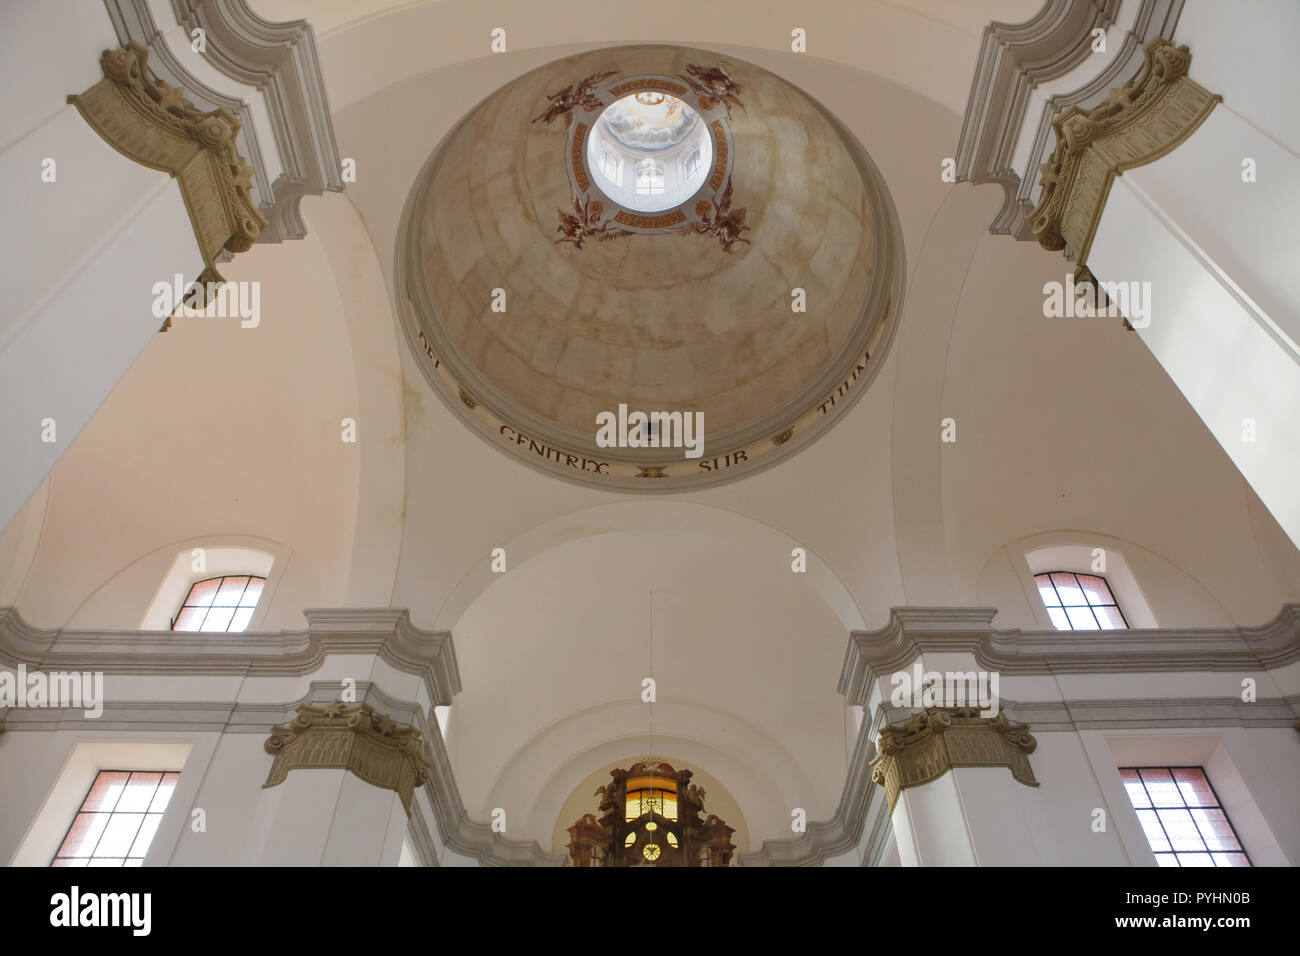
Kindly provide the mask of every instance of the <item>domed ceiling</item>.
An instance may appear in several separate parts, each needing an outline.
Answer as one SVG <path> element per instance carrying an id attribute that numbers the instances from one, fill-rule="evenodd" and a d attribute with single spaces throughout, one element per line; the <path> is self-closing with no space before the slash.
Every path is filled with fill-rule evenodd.
<path id="1" fill-rule="evenodd" d="M 563 59 L 521 76 L 479 104 L 449 133 L 422 170 L 409 196 L 399 237 L 397 274 L 402 321 L 415 356 L 430 383 L 462 420 L 500 450 L 559 477 L 613 490 L 669 492 L 733 480 L 790 455 L 820 435 L 860 397 L 883 361 L 901 310 L 903 259 L 897 219 L 886 188 L 862 146 L 814 101 L 780 78 L 751 64 L 704 50 L 658 45 L 610 48 Z M 703 186 L 661 214 L 645 215 L 615 198 L 612 175 L 638 191 L 656 188 L 657 181 L 606 156 L 606 194 L 590 166 L 602 156 L 591 141 L 637 90 L 650 107 L 675 96 L 710 130 Z M 691 142 L 668 158 L 668 180 L 693 184 Z M 663 413 L 655 433 L 635 413 Z"/>

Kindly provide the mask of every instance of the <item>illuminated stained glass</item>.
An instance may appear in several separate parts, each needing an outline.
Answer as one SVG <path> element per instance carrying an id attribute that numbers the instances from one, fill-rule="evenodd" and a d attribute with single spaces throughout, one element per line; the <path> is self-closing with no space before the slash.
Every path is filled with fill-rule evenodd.
<path id="1" fill-rule="evenodd" d="M 625 813 L 625 819 L 630 822 L 648 813 L 652 812 L 669 820 L 678 820 L 677 797 L 674 785 L 671 781 L 654 778 L 642 778 L 634 781 L 629 781 Z"/>

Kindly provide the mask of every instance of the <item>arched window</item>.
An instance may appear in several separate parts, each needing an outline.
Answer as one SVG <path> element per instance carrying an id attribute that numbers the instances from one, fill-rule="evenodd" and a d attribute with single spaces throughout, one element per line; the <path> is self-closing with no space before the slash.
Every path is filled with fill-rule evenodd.
<path id="1" fill-rule="evenodd" d="M 206 580 L 226 577 L 249 578 L 252 583 L 248 594 L 240 595 L 255 606 L 252 615 L 239 627 L 224 628 L 230 630 L 260 629 L 273 598 L 279 575 L 272 570 L 279 559 L 272 551 L 246 545 L 227 543 L 233 536 L 186 548 L 175 555 L 143 617 L 140 628 L 144 630 L 194 630 L 194 626 L 186 626 L 196 615 L 181 615 L 187 605 L 192 605 L 190 597 L 195 585 Z M 239 614 L 238 619 L 243 620 L 247 615 Z M 203 626 L 202 630 L 216 629 Z"/>
<path id="2" fill-rule="evenodd" d="M 1053 571 L 1035 574 L 1034 578 L 1045 607 L 1057 630 L 1103 630 L 1126 629 L 1128 624 L 1105 576 L 1067 571 Z"/>
<path id="3" fill-rule="evenodd" d="M 636 171 L 636 177 L 635 190 L 638 195 L 659 195 L 665 192 L 665 171 L 663 165 L 652 159 L 646 159 L 637 164 Z"/>
<path id="4" fill-rule="evenodd" d="M 172 624 L 172 631 L 240 632 L 245 630 L 252 616 L 265 584 L 265 578 L 248 575 L 229 575 L 201 580 L 192 585 Z"/>

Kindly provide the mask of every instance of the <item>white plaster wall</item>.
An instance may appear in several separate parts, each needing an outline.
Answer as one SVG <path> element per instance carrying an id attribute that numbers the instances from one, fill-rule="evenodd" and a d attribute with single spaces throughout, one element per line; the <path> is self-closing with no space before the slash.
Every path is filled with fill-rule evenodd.
<path id="1" fill-rule="evenodd" d="M 391 448 L 393 426 L 358 410 L 356 367 L 337 285 L 317 280 L 331 274 L 333 264 L 312 236 L 289 244 L 259 245 L 222 267 L 228 280 L 259 284 L 261 323 L 245 329 L 238 318 L 178 318 L 165 334 L 150 330 L 144 352 L 52 474 L 49 507 L 38 552 L 15 603 L 27 620 L 37 624 L 137 628 L 175 555 L 184 548 L 246 537 L 277 554 L 276 583 L 262 626 L 267 629 L 302 628 L 304 607 L 339 605 L 346 590 L 357 511 L 360 461 L 367 443 Z M 356 419 L 358 443 L 342 442 L 342 419 Z M 388 595 L 371 585 L 371 602 L 386 605 Z M 183 212 L 169 221 L 190 230 Z M 40 394 L 29 384 L 24 396 Z"/>
<path id="2" fill-rule="evenodd" d="M 1215 0 L 1191 0 L 1185 4 L 1176 29 L 1176 44 L 1189 46 L 1192 56 L 1191 77 L 1205 88 L 1224 97 L 1221 107 L 1235 114 L 1282 145 L 1294 157 L 1300 150 L 1300 117 L 1295 108 L 1290 66 L 1294 55 L 1293 39 L 1300 31 L 1300 7 L 1289 0 L 1237 0 L 1228 6 Z"/>
<path id="3" fill-rule="evenodd" d="M 80 0 L 13 0 L 0 7 L 0 34 L 6 41 L 4 68 L 6 82 L 0 85 L 0 114 L 7 119 L 0 137 L 0 151 L 7 151 L 14 143 L 31 135 L 38 127 L 63 112 L 76 112 L 66 101 L 66 96 L 83 92 L 103 77 L 98 61 L 103 51 L 119 46 L 105 6 Z"/>
<path id="4" fill-rule="evenodd" d="M 1089 262 L 1097 275 L 1151 282 L 1154 307 L 1150 325 L 1140 331 L 1143 340 L 1293 542 L 1300 541 L 1300 499 L 1294 493 L 1300 418 L 1300 372 L 1295 355 L 1273 334 L 1227 282 L 1185 240 L 1181 231 L 1146 197 L 1138 182 L 1125 176 L 1112 189 Z M 1246 420 L 1254 421 L 1255 441 L 1246 441 Z"/>
<path id="5" fill-rule="evenodd" d="M 28 227 L 7 229 L 0 257 L 0 288 L 8 304 L 0 326 L 0 442 L 10 453 L 7 467 L 0 474 L 0 525 L 7 526 L 162 323 L 151 315 L 152 283 L 178 272 L 192 279 L 203 266 L 176 184 L 165 174 L 131 163 L 102 141 L 66 100 L 67 94 L 82 93 L 101 78 L 99 53 L 118 44 L 104 8 L 68 2 L 7 4 L 0 13 L 0 32 L 14 48 L 4 59 L 4 81 L 0 101 L 8 132 L 0 153 L 0 219 Z M 57 441 L 41 442 L 42 421 L 54 419 Z M 44 160 L 55 160 L 55 182 L 42 182 Z"/>

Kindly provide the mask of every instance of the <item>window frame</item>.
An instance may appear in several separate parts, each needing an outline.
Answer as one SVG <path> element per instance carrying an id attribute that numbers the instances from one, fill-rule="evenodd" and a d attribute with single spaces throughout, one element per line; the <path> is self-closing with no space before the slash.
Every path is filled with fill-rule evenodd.
<path id="1" fill-rule="evenodd" d="M 180 784 L 181 772 L 140 769 L 130 770 L 105 768 L 97 770 L 57 844 L 48 864 L 48 868 L 112 868 L 101 860 L 121 859 L 116 868 L 142 867 L 157 838 L 167 811 L 171 807 Z M 115 816 L 120 815 L 137 815 L 141 817 L 124 857 L 96 857 L 96 852 Z M 102 814 L 108 817 L 87 856 L 62 856 L 61 852 L 82 814 Z M 142 811 L 118 810 L 118 806 L 132 777 L 138 774 L 159 775 L 146 809 Z M 87 810 L 86 806 L 104 774 L 127 774 L 122 793 L 117 794 L 112 810 Z M 141 830 L 151 815 L 158 818 L 140 856 L 132 856 L 131 852 L 139 838 Z M 157 811 L 152 810 L 159 789 L 170 776 L 172 785 L 163 807 Z M 61 861 L 75 861 L 59 866 Z"/>
<path id="2" fill-rule="evenodd" d="M 258 607 L 266 594 L 267 578 L 258 574 L 222 573 L 195 580 L 191 582 L 175 614 L 169 621 L 169 630 L 177 632 L 176 625 L 187 608 L 201 608 L 205 610 L 201 625 L 207 621 L 208 613 L 215 607 L 232 607 L 235 613 L 246 607 L 250 609 L 248 619 L 239 631 L 230 630 L 230 624 L 234 617 L 234 612 L 224 628 L 220 629 L 206 629 L 202 626 L 192 629 L 187 628 L 178 632 L 183 633 L 242 633 L 248 630 Z M 240 593 L 239 600 L 233 605 L 215 605 L 216 596 L 225 585 L 227 579 L 246 578 L 244 588 Z M 190 604 L 189 600 L 197 587 L 212 581 L 220 581 L 212 598 L 206 605 Z M 252 605 L 243 605 L 242 599 L 248 587 L 254 580 L 262 582 L 256 600 Z"/>
<path id="3" fill-rule="evenodd" d="M 683 181 L 689 181 L 692 176 L 700 166 L 702 162 L 703 151 L 701 145 L 696 145 L 693 150 L 684 157 L 682 161 L 682 165 Z"/>
<path id="4" fill-rule="evenodd" d="M 1040 579 L 1046 578 L 1059 602 L 1054 608 L 1063 611 L 1066 621 L 1071 625 L 1067 628 L 1060 627 L 1053 618 L 1052 623 L 1057 631 L 1074 632 L 1127 630 L 1131 629 L 1128 618 L 1120 604 L 1114 588 L 1106 575 L 1093 572 L 1083 572 L 1071 570 L 1059 569 L 1034 572 L 1033 577 L 1035 593 L 1051 619 L 1053 607 L 1043 600 Z M 1077 589 L 1084 595 L 1084 604 L 1067 605 L 1054 578 L 1055 575 L 1068 575 L 1073 578 Z M 1094 604 L 1088 599 L 1086 590 L 1079 580 L 1080 576 L 1098 579 L 1104 584 L 1111 601 L 1109 604 Z M 1096 626 L 1095 628 L 1077 628 L 1068 610 L 1082 608 L 1088 610 Z M 1113 608 L 1121 619 L 1122 627 L 1105 626 L 1093 608 Z"/>
<path id="5" fill-rule="evenodd" d="M 1101 534 L 1074 531 L 1040 533 L 1007 543 L 1007 552 L 1017 573 L 1017 580 L 1031 615 L 1041 628 L 1055 630 L 1033 579 L 1034 574 L 1060 569 L 1089 574 L 1099 573 L 1106 578 L 1112 593 L 1120 603 L 1131 630 L 1158 628 L 1160 624 L 1145 594 L 1129 556 L 1141 554 L 1143 550 L 1131 542 Z M 1105 566 L 1097 567 L 1099 549 Z M 1148 563 L 1146 570 L 1157 567 Z"/>
<path id="6" fill-rule="evenodd" d="M 1158 866 L 1165 866 L 1161 862 L 1162 857 L 1171 858 L 1176 866 L 1164 868 L 1186 868 L 1179 858 L 1180 854 L 1202 853 L 1209 856 L 1212 868 L 1233 868 L 1220 865 L 1214 858 L 1214 854 L 1241 854 L 1245 859 L 1247 868 L 1253 868 L 1255 864 L 1213 783 L 1209 773 L 1203 765 L 1161 765 L 1133 766 L 1118 766 L 1122 788 L 1138 820 L 1143 836 Z M 1239 848 L 1235 850 L 1211 850 L 1199 823 L 1194 816 L 1191 817 L 1193 826 L 1204 847 L 1203 850 L 1176 850 L 1159 810 L 1216 810 L 1221 814 Z M 1200 772 L 1214 801 L 1212 805 L 1189 806 L 1184 796 L 1182 807 L 1157 807 L 1141 771 L 1166 771 L 1173 777 L 1175 770 Z M 1156 850 L 1141 823 L 1141 812 L 1148 810 L 1153 812 L 1170 850 Z M 1134 803 L 1124 776 L 1125 771 L 1135 771 L 1151 806 L 1139 807 Z"/>
<path id="7" fill-rule="evenodd" d="M 165 556 L 171 559 L 140 621 L 139 630 L 171 631 L 173 620 L 195 581 L 226 575 L 265 577 L 266 581 L 261 598 L 248 626 L 248 631 L 260 631 L 292 553 L 285 546 L 263 539 L 228 535 L 193 539 L 163 548 L 144 559 L 161 563 Z M 202 570 L 194 570 L 202 554 Z"/>
<path id="8" fill-rule="evenodd" d="M 644 196 L 657 196 L 666 194 L 667 188 L 666 166 L 651 156 L 637 162 L 634 172 L 633 192 L 637 195 Z M 646 179 L 649 188 L 642 190 L 642 184 L 643 175 Z M 653 188 L 657 183 L 658 189 Z"/>
<path id="9" fill-rule="evenodd" d="M 599 157 L 600 171 L 617 187 L 622 187 L 622 172 L 623 164 L 622 157 L 602 143 L 599 148 Z M 610 169 L 612 166 L 612 174 Z"/>

